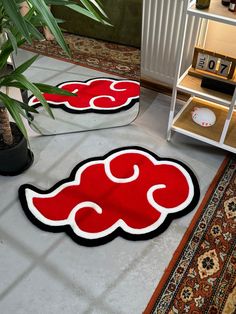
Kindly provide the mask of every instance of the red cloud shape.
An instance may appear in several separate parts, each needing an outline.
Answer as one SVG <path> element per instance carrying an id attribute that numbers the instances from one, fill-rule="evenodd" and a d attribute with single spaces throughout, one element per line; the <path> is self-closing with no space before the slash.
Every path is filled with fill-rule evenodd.
<path id="1" fill-rule="evenodd" d="M 43 94 L 46 100 L 54 107 L 59 107 L 59 106 L 68 111 L 79 112 L 91 110 L 93 111 L 102 112 L 106 111 L 111 112 L 115 110 L 123 110 L 133 105 L 139 99 L 140 93 L 140 85 L 138 82 L 129 80 L 118 80 L 107 78 L 97 78 L 82 82 L 77 81 L 71 82 L 67 82 L 59 84 L 58 87 L 73 93 L 78 96 L 72 96 L 58 95 L 45 93 Z M 34 106 L 40 103 L 38 99 L 34 96 L 29 99 L 29 105 Z"/>
<path id="2" fill-rule="evenodd" d="M 191 171 L 185 166 L 173 160 L 161 160 L 155 155 L 139 147 L 121 149 L 112 152 L 103 159 L 92 159 L 75 168 L 70 178 L 59 183 L 48 191 L 41 191 L 31 185 L 23 185 L 20 189 L 20 198 L 24 209 L 33 220 L 49 227 L 54 228 L 65 226 L 70 226 L 74 238 L 86 240 L 91 244 L 92 240 L 108 241 L 110 236 L 120 230 L 126 235 L 130 235 L 136 239 L 151 235 L 161 227 L 170 214 L 181 212 L 196 204 L 199 196 L 197 182 Z"/>

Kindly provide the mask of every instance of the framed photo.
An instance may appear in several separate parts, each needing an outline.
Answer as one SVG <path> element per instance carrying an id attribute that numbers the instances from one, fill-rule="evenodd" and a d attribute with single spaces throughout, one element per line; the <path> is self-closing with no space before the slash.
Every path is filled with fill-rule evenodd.
<path id="1" fill-rule="evenodd" d="M 209 72 L 207 73 L 212 73 L 217 75 L 231 80 L 234 74 L 236 63 L 236 59 L 234 58 L 210 51 L 205 50 L 201 48 L 195 47 L 192 66 L 195 70 L 199 70 Z"/>

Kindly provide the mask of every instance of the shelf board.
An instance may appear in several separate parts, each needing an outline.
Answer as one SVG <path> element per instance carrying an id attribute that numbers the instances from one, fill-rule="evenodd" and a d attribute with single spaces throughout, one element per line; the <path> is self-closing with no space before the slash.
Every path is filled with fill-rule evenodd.
<path id="1" fill-rule="evenodd" d="M 228 83 L 232 85 L 236 86 L 236 69 L 233 75 L 232 79 L 228 79 L 220 76 L 216 74 L 205 71 L 199 70 L 200 69 L 195 69 L 192 67 L 190 68 L 189 69 L 188 74 L 192 76 L 197 77 L 201 80 L 203 77 L 207 77 L 219 81 L 226 83 Z"/>
<path id="2" fill-rule="evenodd" d="M 206 88 L 201 87 L 201 78 L 186 74 L 177 86 L 178 89 L 182 91 L 186 92 L 195 96 L 201 97 L 210 101 L 216 102 L 220 104 L 229 106 L 232 100 L 232 96 L 224 93 L 213 90 Z"/>
<path id="3" fill-rule="evenodd" d="M 184 130 L 184 132 L 181 132 L 196 138 L 202 137 L 202 140 L 209 143 L 215 142 L 219 143 L 221 135 L 227 115 L 228 111 L 226 107 L 197 98 L 193 98 L 187 105 L 183 107 L 179 114 L 176 117 L 173 124 L 173 129 L 177 130 Z M 195 123 L 192 119 L 191 113 L 194 107 L 203 107 L 211 109 L 215 113 L 216 117 L 216 122 L 213 126 L 209 127 L 203 127 Z"/>
<path id="4" fill-rule="evenodd" d="M 228 7 L 226 7 L 221 4 L 221 0 L 211 0 L 210 7 L 207 9 L 202 10 L 196 9 L 196 7 L 195 3 L 190 6 L 187 11 L 188 14 L 197 16 L 203 18 L 214 20 L 218 22 L 221 22 L 232 25 L 236 25 L 236 13 L 228 10 Z"/>
<path id="5" fill-rule="evenodd" d="M 224 144 L 228 146 L 236 148 L 236 113 L 234 110 L 230 123 L 226 136 Z"/>

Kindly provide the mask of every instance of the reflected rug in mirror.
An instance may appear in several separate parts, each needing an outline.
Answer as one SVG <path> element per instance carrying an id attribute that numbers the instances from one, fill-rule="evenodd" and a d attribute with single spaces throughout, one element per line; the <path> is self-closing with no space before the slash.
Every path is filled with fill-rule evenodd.
<path id="1" fill-rule="evenodd" d="M 30 125 L 35 131 L 39 130 L 42 135 L 49 135 L 91 130 L 105 128 L 115 127 L 127 125 L 134 121 L 139 112 L 140 84 L 139 82 L 131 80 L 108 78 L 94 78 L 84 81 L 68 81 L 56 85 L 61 89 L 74 94 L 76 96 L 70 96 L 55 94 L 44 93 L 43 96 L 47 101 L 51 109 L 55 119 L 51 119 L 48 113 L 35 96 L 29 98 L 29 105 L 37 110 L 37 113 L 30 113 L 31 121 Z"/>
<path id="2" fill-rule="evenodd" d="M 23 49 L 43 55 L 82 66 L 90 68 L 103 72 L 128 78 L 136 80 L 140 80 L 140 49 L 123 45 L 85 37 L 67 33 L 63 33 L 66 42 L 69 46 L 71 53 L 71 58 L 65 53 L 55 41 L 33 41 L 33 44 L 26 43 L 20 47 Z"/>
<path id="3" fill-rule="evenodd" d="M 236 261 L 235 238 L 236 227 L 235 223 L 236 215 L 236 158 L 232 156 L 224 161 L 203 200 L 180 244 L 153 295 L 144 313 L 168 314 L 187 313 L 231 314 L 235 313 L 236 305 Z"/>
<path id="4" fill-rule="evenodd" d="M 65 232 L 77 243 L 88 246 L 100 245 L 110 241 L 119 236 L 129 240 L 146 240 L 156 236 L 168 227 L 172 219 L 180 217 L 194 209 L 199 199 L 199 188 L 197 180 L 192 171 L 183 163 L 173 159 L 165 158 L 160 158 L 155 154 L 146 149 L 139 147 L 124 147 L 112 151 L 102 157 L 92 158 L 78 164 L 73 170 L 69 178 L 60 181 L 48 190 L 42 190 L 30 184 L 22 185 L 19 190 L 19 196 L 23 209 L 30 220 L 37 226 L 44 230 L 54 232 Z"/>

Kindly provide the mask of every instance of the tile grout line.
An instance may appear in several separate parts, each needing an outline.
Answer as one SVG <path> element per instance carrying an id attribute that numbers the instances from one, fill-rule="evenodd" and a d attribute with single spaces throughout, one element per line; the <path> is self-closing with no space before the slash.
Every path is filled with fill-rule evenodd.
<path id="1" fill-rule="evenodd" d="M 90 302 L 94 299 L 94 295 L 88 295 L 87 290 L 80 286 L 78 287 L 64 276 L 63 278 L 62 273 L 58 269 L 54 268 L 51 262 L 44 260 L 54 249 L 58 247 L 65 238 L 65 234 L 61 235 L 61 237 L 54 242 L 42 255 L 38 255 L 34 252 L 24 246 L 15 239 L 11 238 L 9 234 L 4 231 L 0 230 L 8 239 L 21 254 L 23 253 L 24 255 L 34 259 L 34 260 L 30 266 L 18 276 L 16 280 L 7 287 L 0 295 L 0 301 L 4 299 L 12 290 L 38 266 L 43 269 L 51 275 L 58 280 L 65 286 L 74 294 L 78 297 L 81 297 L 81 295 L 85 298 Z M 104 307 L 108 308 L 108 305 L 104 306 Z M 110 313 L 111 308 L 108 312 Z"/>
<path id="2" fill-rule="evenodd" d="M 19 243 L 20 242 L 15 239 L 14 240 L 4 231 L 0 230 L 2 234 L 4 234 L 8 239 L 11 243 L 16 242 L 18 242 L 16 247 L 16 245 L 13 246 L 22 254 L 22 252 L 25 256 L 33 258 L 34 260 L 30 266 L 11 284 L 9 285 L 7 289 L 1 293 L 0 294 L 0 301 L 17 285 L 21 282 L 21 280 L 25 278 L 39 263 L 42 260 L 50 253 L 52 249 L 56 248 L 63 240 L 64 238 L 64 234 L 59 237 L 42 255 L 38 255 L 31 250 Z M 19 249 L 18 245 L 19 246 L 21 247 Z"/>
<path id="3" fill-rule="evenodd" d="M 119 276 L 116 281 L 113 282 L 109 285 L 108 286 L 99 297 L 95 298 L 93 302 L 91 303 L 89 307 L 83 314 L 89 314 L 93 307 L 93 306 L 101 304 L 101 298 L 103 301 L 102 300 L 102 304 L 105 299 L 105 296 L 121 282 L 130 271 L 136 267 L 141 260 L 145 258 L 148 253 L 153 249 L 153 243 L 155 243 L 154 238 L 150 243 L 140 254 L 140 255 L 135 258 L 124 270 Z"/>

